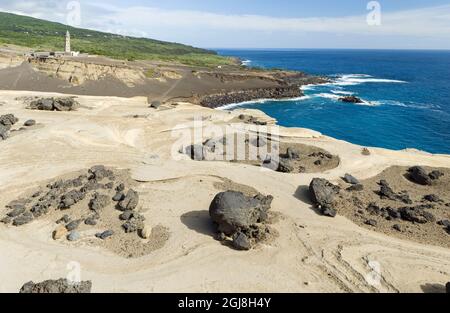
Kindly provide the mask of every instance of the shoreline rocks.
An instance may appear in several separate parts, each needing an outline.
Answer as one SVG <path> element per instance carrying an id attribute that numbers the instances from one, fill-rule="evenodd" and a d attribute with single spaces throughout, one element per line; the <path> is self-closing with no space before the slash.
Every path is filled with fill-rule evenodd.
<path id="1" fill-rule="evenodd" d="M 361 99 L 357 97 L 352 95 L 353 96 L 347 96 L 339 98 L 339 99 L 341 102 L 350 103 L 356 103 L 354 104 L 364 103 Z"/>
<path id="2" fill-rule="evenodd" d="M 310 196 L 316 207 L 318 207 L 323 215 L 331 217 L 335 217 L 337 215 L 337 211 L 334 207 L 335 198 L 340 190 L 339 186 L 334 185 L 325 179 L 319 178 L 314 178 L 311 182 L 309 188 Z"/>
<path id="3" fill-rule="evenodd" d="M 198 103 L 202 106 L 212 108 L 216 108 L 230 104 L 243 102 L 261 99 L 283 99 L 294 98 L 299 97 L 304 95 L 299 86 L 294 85 L 292 86 L 284 86 L 261 88 L 241 90 L 224 93 L 207 95 L 202 97 Z"/>

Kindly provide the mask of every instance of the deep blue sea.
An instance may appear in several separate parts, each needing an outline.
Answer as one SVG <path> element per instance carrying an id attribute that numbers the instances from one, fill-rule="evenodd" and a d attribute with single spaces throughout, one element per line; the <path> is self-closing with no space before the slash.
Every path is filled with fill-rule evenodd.
<path id="1" fill-rule="evenodd" d="M 258 109 L 277 119 L 280 125 L 310 128 L 327 135 L 361 145 L 394 149 L 415 148 L 433 153 L 443 153 L 450 154 L 450 51 L 402 51 L 368 50 L 218 50 L 221 55 L 236 56 L 244 60 L 246 65 L 268 68 L 277 68 L 304 71 L 311 74 L 326 75 L 333 79 L 333 83 L 326 85 L 308 86 L 304 89 L 306 96 L 298 99 L 278 101 L 261 101 L 243 104 L 239 106 Z M 364 100 L 365 104 L 348 104 L 338 101 L 339 96 L 354 94 Z"/>

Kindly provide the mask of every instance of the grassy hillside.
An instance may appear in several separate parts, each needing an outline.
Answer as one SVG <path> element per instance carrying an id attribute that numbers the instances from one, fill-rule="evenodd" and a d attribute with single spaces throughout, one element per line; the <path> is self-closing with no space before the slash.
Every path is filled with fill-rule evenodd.
<path id="1" fill-rule="evenodd" d="M 63 51 L 64 47 L 64 37 L 67 30 L 71 33 L 71 44 L 73 50 L 91 54 L 102 55 L 118 59 L 138 60 L 145 60 L 152 59 L 164 61 L 173 61 L 190 65 L 213 66 L 233 63 L 231 59 L 218 56 L 215 52 L 175 43 L 166 42 L 143 38 L 136 38 L 107 33 L 71 27 L 66 25 L 14 14 L 0 12 L 0 44 L 12 44 L 32 48 L 35 50 L 47 51 L 52 50 Z"/>

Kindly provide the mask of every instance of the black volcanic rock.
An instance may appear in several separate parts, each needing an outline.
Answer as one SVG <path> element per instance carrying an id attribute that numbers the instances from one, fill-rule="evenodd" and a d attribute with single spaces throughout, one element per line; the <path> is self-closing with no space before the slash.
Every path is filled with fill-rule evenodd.
<path id="1" fill-rule="evenodd" d="M 274 99 L 295 98 L 304 95 L 300 88 L 296 85 L 288 85 L 284 86 L 261 88 L 250 89 L 234 91 L 223 93 L 204 96 L 200 101 L 200 105 L 211 108 L 215 108 L 234 103 L 238 103 L 260 99 Z"/>
<path id="2" fill-rule="evenodd" d="M 35 283 L 31 281 L 23 285 L 21 289 L 20 288 L 20 293 L 90 293 L 91 291 L 92 285 L 91 281 L 84 281 L 77 283 L 71 283 L 66 279 L 60 279 L 58 280 L 49 280 L 39 283 Z"/>
<path id="3" fill-rule="evenodd" d="M 210 217 L 218 226 L 218 231 L 223 233 L 229 237 L 239 231 L 249 230 L 254 225 L 265 221 L 273 199 L 273 196 L 268 196 L 258 195 L 254 197 L 249 197 L 240 192 L 234 191 L 226 191 L 216 195 L 211 204 L 209 210 Z"/>
<path id="4" fill-rule="evenodd" d="M 0 125 L 2 125 L 6 127 L 8 129 L 10 129 L 12 125 L 13 125 L 18 122 L 18 119 L 12 114 L 7 114 L 5 115 L 1 115 L 0 118 Z"/>
<path id="5" fill-rule="evenodd" d="M 359 98 L 355 96 L 351 95 L 353 96 L 349 96 L 341 97 L 339 100 L 343 102 L 350 103 L 363 103 L 363 101 Z"/>
<path id="6" fill-rule="evenodd" d="M 322 214 L 332 217 L 336 216 L 336 211 L 333 207 L 335 198 L 337 194 L 338 194 L 340 190 L 339 186 L 334 185 L 328 181 L 324 179 L 318 178 L 314 178 L 311 183 L 309 187 L 310 194 L 311 198 L 316 206 L 321 209 Z"/>

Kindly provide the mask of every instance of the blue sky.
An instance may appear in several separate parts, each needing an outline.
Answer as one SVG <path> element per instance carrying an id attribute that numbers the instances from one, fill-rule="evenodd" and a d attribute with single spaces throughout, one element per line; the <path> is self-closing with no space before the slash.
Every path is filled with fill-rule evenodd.
<path id="1" fill-rule="evenodd" d="M 224 1 L 210 0 L 168 0 L 164 1 L 156 0 L 132 0 L 126 1 L 128 6 L 143 5 L 157 7 L 165 9 L 194 10 L 205 11 L 224 14 L 251 14 L 282 17 L 311 17 L 324 16 L 328 17 L 354 15 L 360 14 L 365 10 L 368 0 L 296 0 L 228 0 Z M 407 9 L 429 7 L 449 4 L 450 0 L 381 0 L 380 3 L 385 11 L 391 11 Z M 113 0 L 109 3 L 114 3 L 118 5 L 126 2 L 120 0 Z"/>
<path id="2" fill-rule="evenodd" d="M 153 0 L 79 0 L 80 16 L 79 24 L 75 26 L 135 36 L 140 36 L 184 43 L 202 47 L 231 48 L 348 48 L 411 49 L 450 49 L 450 0 L 379 0 L 376 9 L 372 3 L 368 10 L 369 0 L 289 0 L 270 1 L 266 0 L 167 0 L 163 1 Z M 0 10 L 12 12 L 64 23 L 72 22 L 68 18 L 73 11 L 73 6 L 68 9 L 67 4 L 72 1 L 50 0 L 0 0 Z"/>

